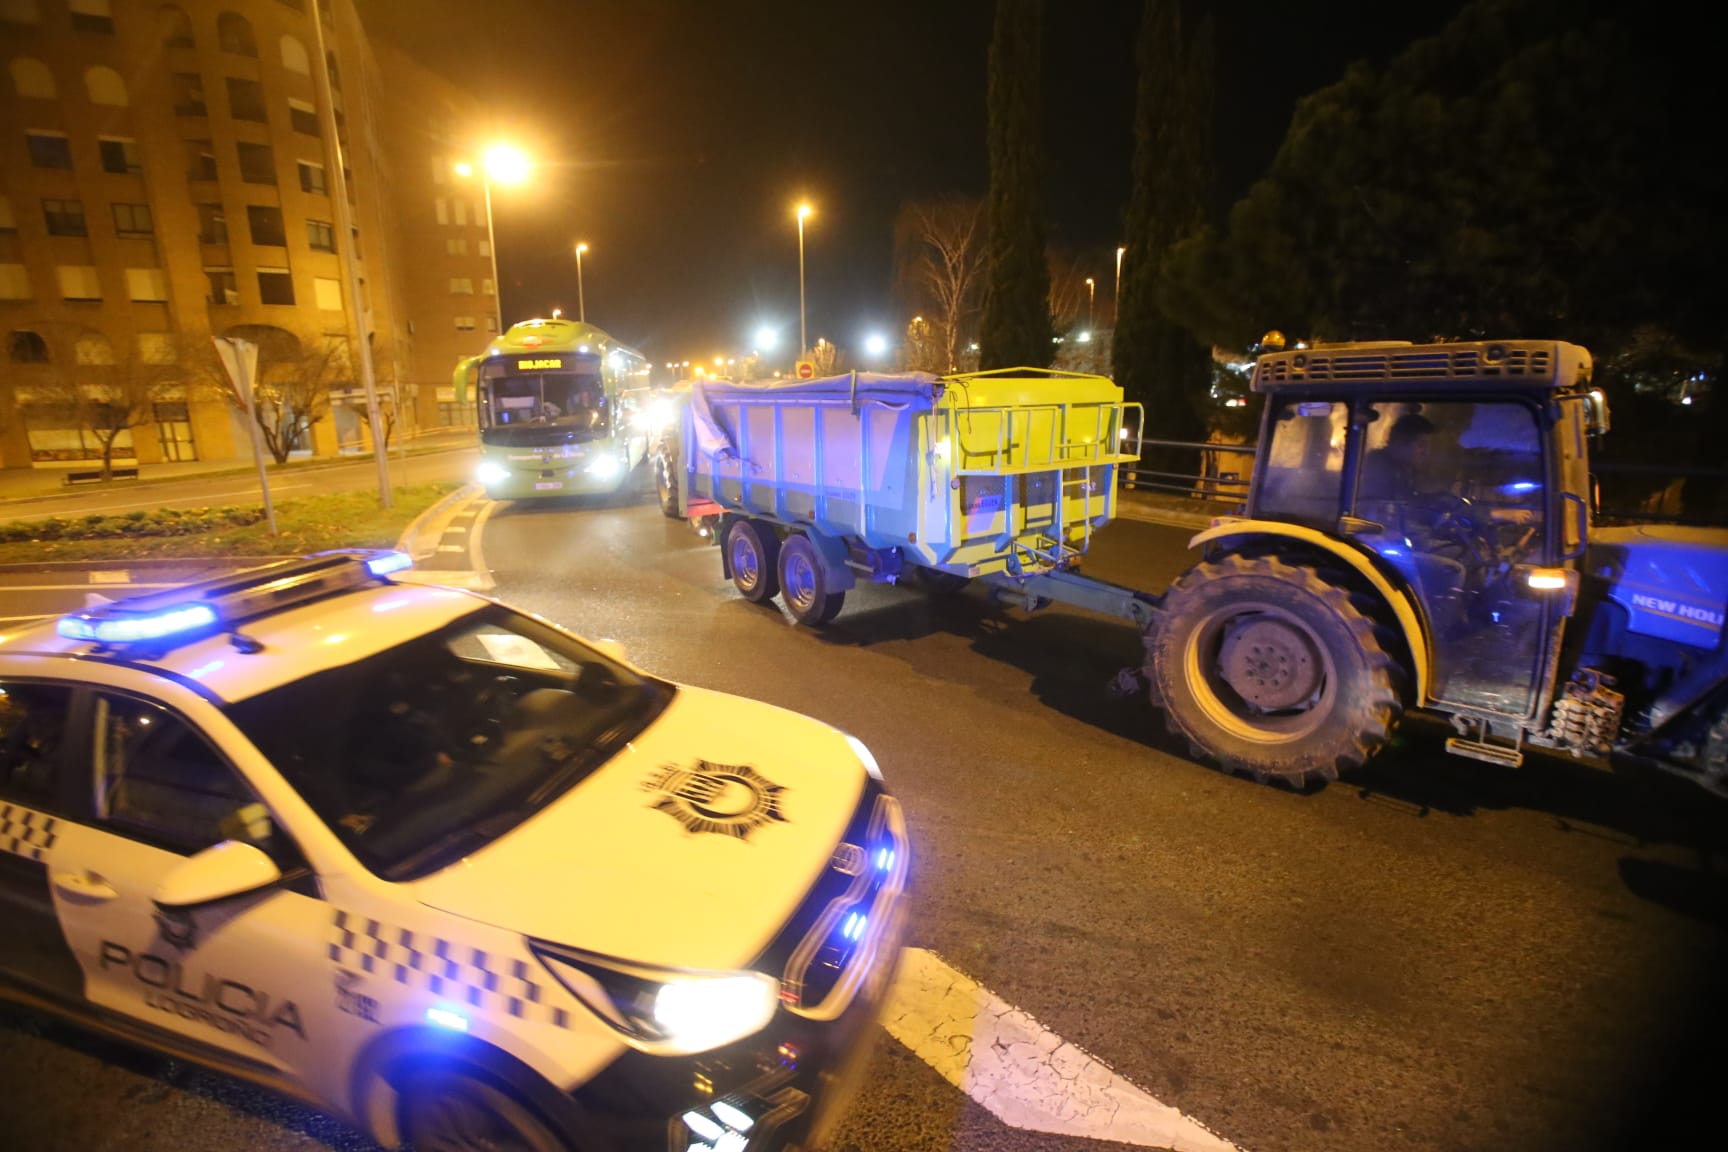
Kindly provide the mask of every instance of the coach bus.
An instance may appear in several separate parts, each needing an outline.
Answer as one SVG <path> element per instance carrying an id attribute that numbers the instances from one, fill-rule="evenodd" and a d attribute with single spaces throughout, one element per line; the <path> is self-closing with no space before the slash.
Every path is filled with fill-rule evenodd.
<path id="1" fill-rule="evenodd" d="M 635 476 L 650 447 L 646 413 L 650 365 L 643 356 L 592 325 L 563 319 L 535 319 L 512 325 L 480 355 L 460 362 L 453 377 L 459 403 L 475 396 L 482 456 L 476 475 L 492 498 L 502 500 L 618 491 Z"/>

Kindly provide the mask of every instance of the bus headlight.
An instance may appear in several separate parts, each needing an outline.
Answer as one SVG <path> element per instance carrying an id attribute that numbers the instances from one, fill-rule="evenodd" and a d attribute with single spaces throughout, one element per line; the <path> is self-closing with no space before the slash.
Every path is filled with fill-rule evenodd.
<path id="1" fill-rule="evenodd" d="M 604 455 L 597 458 L 586 467 L 588 474 L 601 478 L 606 478 L 616 475 L 620 467 L 620 462 L 616 456 Z"/>
<path id="2" fill-rule="evenodd" d="M 509 478 L 510 473 L 507 468 L 494 462 L 487 461 L 480 464 L 475 473 L 476 479 L 483 484 L 490 485 L 503 482 Z"/>

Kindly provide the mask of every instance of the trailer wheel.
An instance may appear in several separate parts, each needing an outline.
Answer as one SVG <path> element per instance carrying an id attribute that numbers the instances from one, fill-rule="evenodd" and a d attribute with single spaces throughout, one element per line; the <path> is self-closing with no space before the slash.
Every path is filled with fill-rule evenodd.
<path id="1" fill-rule="evenodd" d="M 805 535 L 791 535 L 782 543 L 779 558 L 779 571 L 782 601 L 798 623 L 814 627 L 830 622 L 840 611 L 845 599 L 845 590 L 828 591 L 828 571 L 826 563 L 815 545 Z"/>
<path id="2" fill-rule="evenodd" d="M 651 458 L 656 490 L 660 508 L 664 516 L 670 519 L 683 519 L 679 507 L 679 492 L 678 477 L 674 467 L 674 460 L 670 453 L 655 453 Z"/>
<path id="3" fill-rule="evenodd" d="M 780 542 L 772 529 L 759 522 L 746 519 L 735 519 L 728 530 L 725 543 L 729 568 L 734 584 L 745 599 L 753 603 L 763 603 L 773 598 L 779 590 L 777 571 Z"/>
<path id="4" fill-rule="evenodd" d="M 1230 555 L 1218 563 L 1201 563 L 1173 583 L 1148 631 L 1146 672 L 1154 704 L 1164 708 L 1170 729 L 1227 770 L 1298 787 L 1336 778 L 1340 769 L 1359 766 L 1386 744 L 1402 710 L 1403 670 L 1388 651 L 1373 621 L 1354 604 L 1349 593 L 1309 567 L 1287 565 L 1274 558 L 1248 559 Z"/>

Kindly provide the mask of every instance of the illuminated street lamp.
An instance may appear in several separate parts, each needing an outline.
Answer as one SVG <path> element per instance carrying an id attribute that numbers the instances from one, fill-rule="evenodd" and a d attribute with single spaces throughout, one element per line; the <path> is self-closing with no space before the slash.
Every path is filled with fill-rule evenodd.
<path id="1" fill-rule="evenodd" d="M 479 170 L 483 186 L 489 253 L 491 264 L 497 331 L 502 333 L 501 283 L 498 275 L 491 188 L 495 182 L 506 186 L 523 183 L 530 174 L 531 166 L 526 154 L 513 146 L 500 143 L 491 146 L 485 150 Z M 475 173 L 475 166 L 463 160 L 455 165 L 456 175 L 470 179 Z"/>
<path id="2" fill-rule="evenodd" d="M 578 277 L 579 305 L 579 321 L 585 323 L 585 300 L 583 290 L 582 257 L 589 247 L 586 242 L 578 242 L 574 247 Z"/>
<path id="3" fill-rule="evenodd" d="M 755 337 L 755 347 L 762 351 L 772 351 L 776 346 L 778 337 L 777 332 L 772 326 L 763 325 L 758 328 Z"/>
<path id="4" fill-rule="evenodd" d="M 804 222 L 812 214 L 813 210 L 808 203 L 801 203 L 795 208 L 798 227 L 800 300 L 800 348 L 799 355 L 801 359 L 808 347 L 806 332 L 804 247 Z"/>
<path id="5" fill-rule="evenodd" d="M 1093 278 L 1089 277 L 1085 279 L 1085 283 L 1088 290 L 1088 329 L 1094 326 L 1094 311 L 1095 283 Z"/>
<path id="6" fill-rule="evenodd" d="M 865 351 L 871 358 L 878 358 L 886 353 L 888 345 L 886 338 L 881 333 L 872 333 L 865 338 Z"/>
<path id="7" fill-rule="evenodd" d="M 1112 299 L 1113 315 L 1113 325 L 1119 321 L 1119 307 L 1122 261 L 1126 250 L 1125 246 L 1118 246 L 1116 253 L 1116 269 L 1114 294 Z"/>

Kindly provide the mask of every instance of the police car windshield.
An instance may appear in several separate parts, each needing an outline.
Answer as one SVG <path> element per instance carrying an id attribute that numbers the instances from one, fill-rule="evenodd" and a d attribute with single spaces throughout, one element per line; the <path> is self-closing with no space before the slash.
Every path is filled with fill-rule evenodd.
<path id="1" fill-rule="evenodd" d="M 324 671 L 231 706 L 228 715 L 367 868 L 386 879 L 400 881 L 424 876 L 486 846 L 588 775 L 649 724 L 671 698 L 671 687 L 641 676 L 578 642 L 501 605 L 491 605 L 442 629 L 356 663 Z"/>

